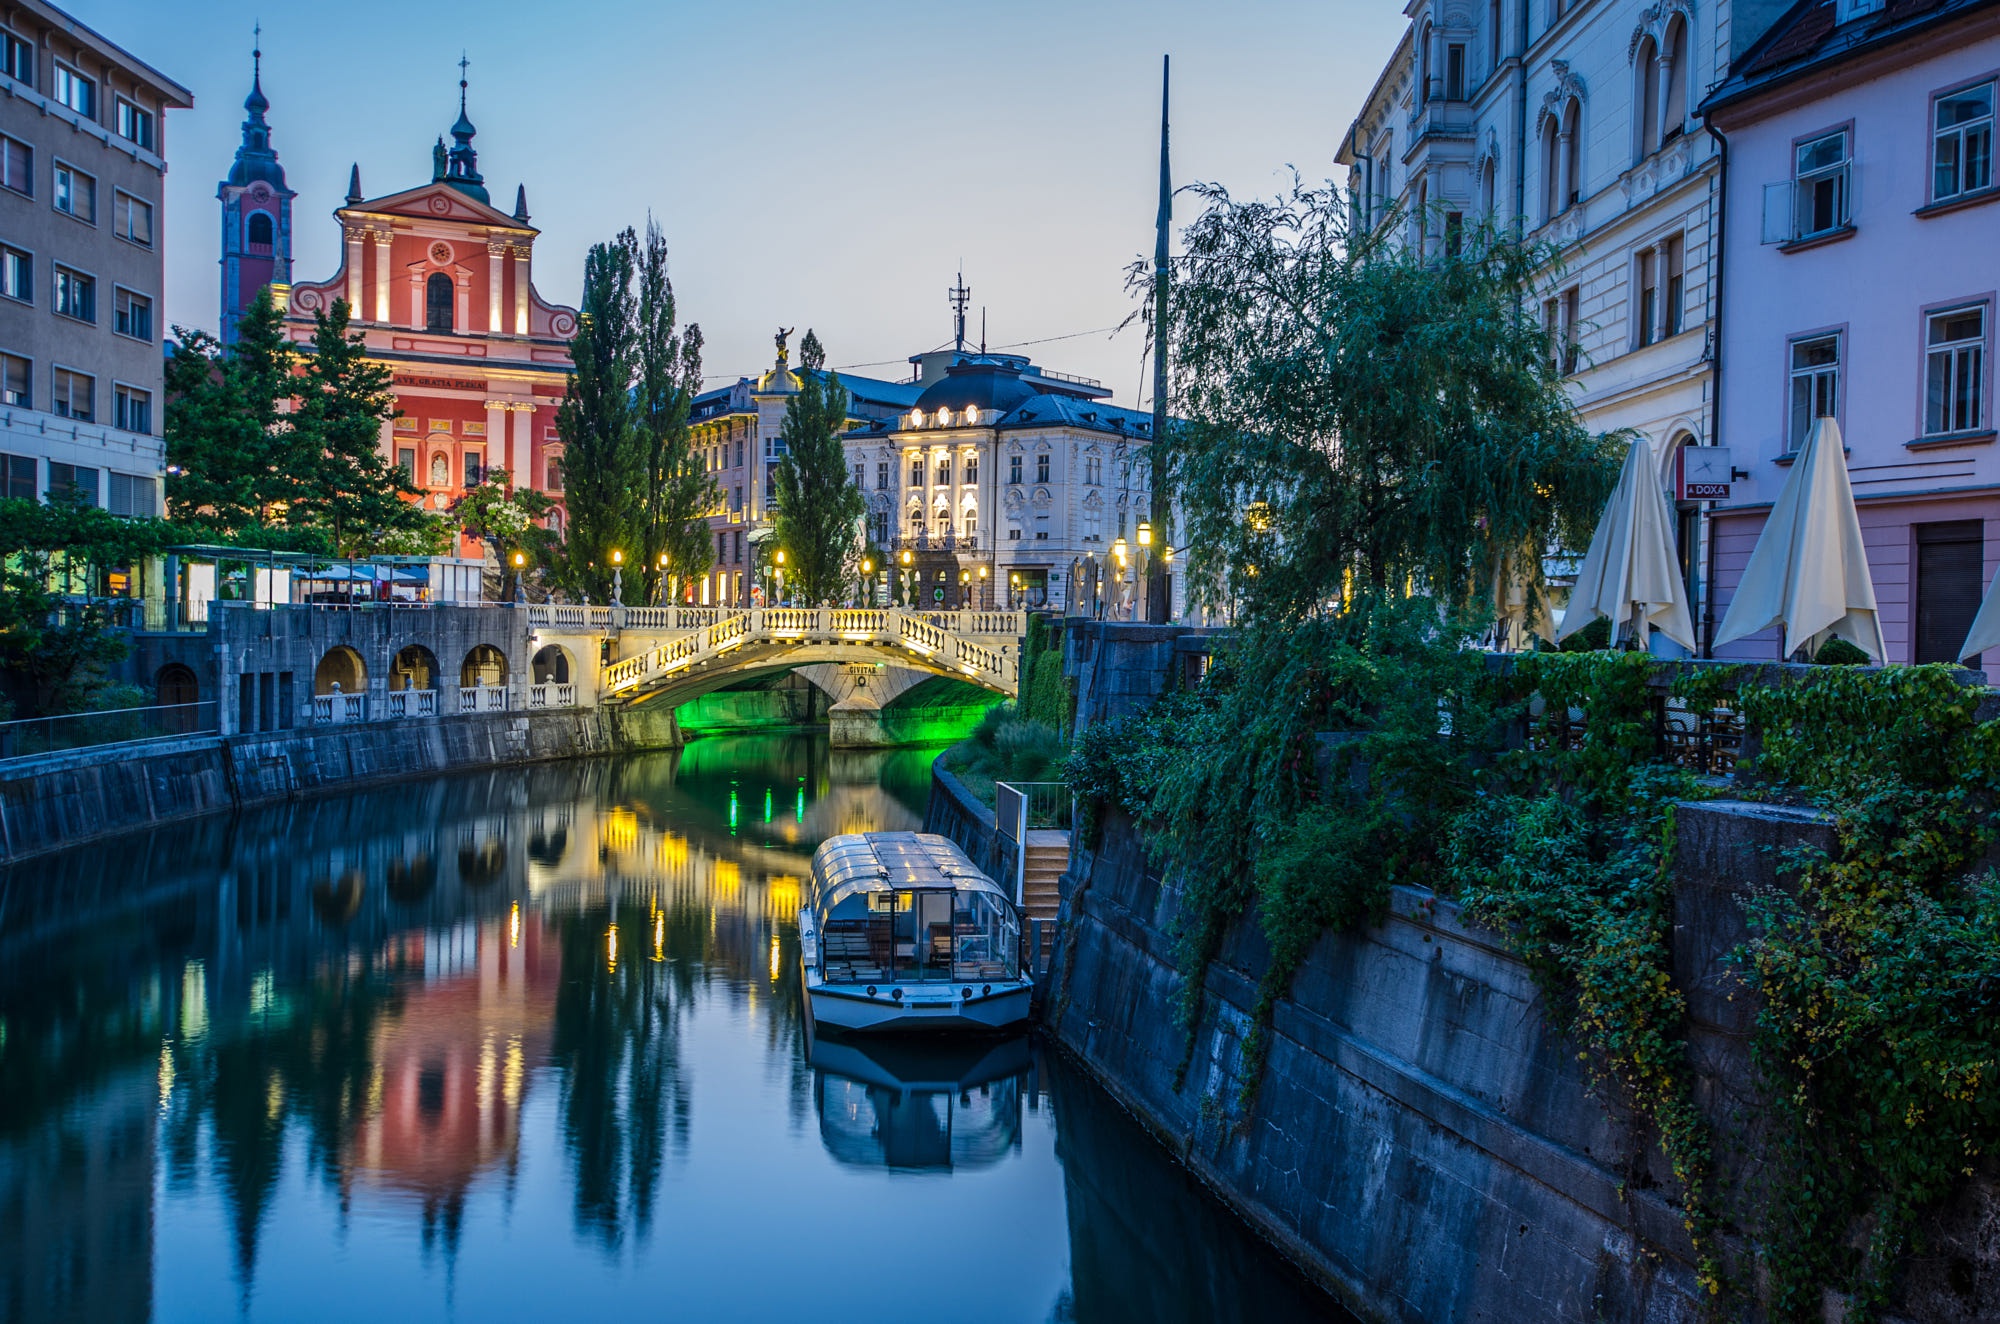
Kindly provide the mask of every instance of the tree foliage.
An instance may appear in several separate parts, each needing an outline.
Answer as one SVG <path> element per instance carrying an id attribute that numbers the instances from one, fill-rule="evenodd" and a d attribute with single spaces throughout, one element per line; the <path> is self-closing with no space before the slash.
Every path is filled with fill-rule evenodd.
<path id="1" fill-rule="evenodd" d="M 642 250 L 637 257 L 637 315 L 635 395 L 638 429 L 647 453 L 643 552 L 649 595 L 658 592 L 662 556 L 671 581 L 683 587 L 706 574 L 715 558 L 706 518 L 718 505 L 718 488 L 693 446 L 689 418 L 693 400 L 700 391 L 703 338 L 699 324 L 690 323 L 683 332 L 676 332 L 676 299 L 667 269 L 667 246 L 657 223 L 649 220 Z"/>
<path id="2" fill-rule="evenodd" d="M 1155 447 L 1154 470 L 1186 522 L 1181 541 L 1191 547 L 1190 584 L 1228 584 L 1241 620 L 1297 621 L 1338 603 L 1348 610 L 1420 590 L 1450 609 L 1490 599 L 1495 572 L 1504 558 L 1560 540 L 1580 544 L 1617 474 L 1618 440 L 1586 434 L 1562 386 L 1548 340 L 1523 295 L 1555 254 L 1489 230 L 1468 235 L 1455 251 L 1425 255 L 1377 240 L 1394 222 L 1365 233 L 1353 230 L 1338 190 L 1299 187 L 1275 201 L 1237 202 L 1218 186 L 1202 186 L 1207 209 L 1185 233 L 1185 253 L 1175 263 L 1169 332 L 1175 353 L 1177 423 Z M 1521 559 L 1540 589 L 1539 556 Z"/>
<path id="3" fill-rule="evenodd" d="M 852 483 L 841 435 L 846 431 L 849 396 L 836 374 L 824 368 L 825 352 L 810 328 L 801 343 L 799 389 L 788 401 L 781 431 L 786 451 L 776 468 L 775 481 L 778 508 L 773 521 L 775 541 L 788 555 L 787 582 L 796 585 L 796 595 L 811 604 L 842 599 L 862 540 L 865 497 Z"/>

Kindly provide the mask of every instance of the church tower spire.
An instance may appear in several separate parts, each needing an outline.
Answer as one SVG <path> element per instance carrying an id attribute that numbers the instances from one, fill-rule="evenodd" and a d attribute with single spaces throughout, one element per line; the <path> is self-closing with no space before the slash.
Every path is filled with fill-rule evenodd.
<path id="1" fill-rule="evenodd" d="M 252 87 L 243 104 L 246 114 L 231 169 L 217 189 L 222 212 L 221 247 L 220 336 L 225 345 L 235 341 L 237 321 L 266 286 L 288 286 L 291 278 L 291 203 L 296 194 L 287 187 L 284 170 L 272 145 L 266 116 L 271 104 L 261 88 L 261 25 L 254 30 Z"/>
<path id="2" fill-rule="evenodd" d="M 448 153 L 444 182 L 480 202 L 490 204 L 491 200 L 477 168 L 477 153 L 471 144 L 476 131 L 467 114 L 467 80 L 465 74 L 470 61 L 463 54 L 459 63 L 461 71 L 460 87 L 461 101 L 459 116 L 450 131 L 454 144 Z"/>

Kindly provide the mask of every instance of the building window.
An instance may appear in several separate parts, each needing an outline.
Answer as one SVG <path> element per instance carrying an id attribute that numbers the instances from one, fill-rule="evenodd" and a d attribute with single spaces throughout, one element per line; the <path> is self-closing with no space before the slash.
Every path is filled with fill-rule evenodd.
<path id="1" fill-rule="evenodd" d="M 951 481 L 951 463 L 949 458 L 940 458 L 936 465 L 936 483 L 940 486 L 948 486 Z"/>
<path id="2" fill-rule="evenodd" d="M 34 152 L 32 146 L 11 137 L 0 136 L 0 185 L 27 196 L 34 196 L 33 173 Z"/>
<path id="3" fill-rule="evenodd" d="M 139 147 L 150 151 L 155 147 L 153 113 L 121 97 L 117 101 L 117 133 Z"/>
<path id="4" fill-rule="evenodd" d="M 59 162 L 55 165 L 53 204 L 55 209 L 87 223 L 95 224 L 95 179 L 67 164 Z"/>
<path id="5" fill-rule="evenodd" d="M 978 460 L 976 455 L 964 457 L 963 466 L 963 482 L 967 484 L 976 484 L 978 480 Z"/>
<path id="6" fill-rule="evenodd" d="M 1794 202 L 1792 239 L 1803 239 L 1835 231 L 1849 224 L 1848 188 L 1850 167 L 1848 131 L 1841 130 L 1798 144 L 1795 153 Z"/>
<path id="7" fill-rule="evenodd" d="M 1019 485 L 1023 480 L 1023 458 L 1019 455 L 1014 455 L 1010 457 L 1010 483 Z"/>
<path id="8" fill-rule="evenodd" d="M 69 497 L 84 505 L 95 506 L 99 505 L 98 472 L 95 468 L 60 463 L 52 460 L 49 464 L 49 493 L 52 498 Z"/>
<path id="9" fill-rule="evenodd" d="M 561 458 L 549 458 L 545 464 L 545 490 L 549 491 L 558 492 L 563 489 Z"/>
<path id="10" fill-rule="evenodd" d="M 443 272 L 435 272 L 426 281 L 426 330 L 435 333 L 449 333 L 453 331 L 454 321 L 454 289 L 451 276 Z"/>
<path id="11" fill-rule="evenodd" d="M 858 490 L 864 487 L 865 464 L 858 462 L 853 465 L 853 484 Z"/>
<path id="12" fill-rule="evenodd" d="M 150 392 L 140 389 L 117 384 L 114 388 L 114 425 L 122 430 L 143 434 L 151 434 L 152 428 Z"/>
<path id="13" fill-rule="evenodd" d="M 1659 307 L 1658 269 L 1658 253 L 1648 250 L 1637 254 L 1637 285 L 1638 289 L 1636 343 L 1640 348 L 1652 344 L 1657 339 Z"/>
<path id="14" fill-rule="evenodd" d="M 1977 430 L 1985 416 L 1983 395 L 1987 329 L 1987 306 L 1980 304 L 1932 313 L 1926 317 L 1926 366 L 1925 435 Z"/>
<path id="15" fill-rule="evenodd" d="M 142 246 L 151 247 L 154 242 L 153 205 L 119 190 L 115 195 L 114 222 L 115 232 L 119 237 Z"/>
<path id="16" fill-rule="evenodd" d="M 1566 109 L 1563 122 L 1563 135 L 1566 147 L 1563 177 L 1564 209 L 1581 201 L 1583 139 L 1580 130 L 1580 103 L 1572 98 Z"/>
<path id="17" fill-rule="evenodd" d="M 52 90 L 55 100 L 87 119 L 95 119 L 96 89 L 94 81 L 58 61 L 55 65 Z"/>
<path id="18" fill-rule="evenodd" d="M 1660 66 L 1657 47 L 1650 36 L 1641 41 L 1635 60 L 1637 112 L 1634 118 L 1639 127 L 1638 157 L 1643 158 L 1659 145 L 1659 86 Z"/>
<path id="19" fill-rule="evenodd" d="M 1576 372 L 1580 356 L 1577 327 L 1580 304 L 1580 287 L 1572 288 L 1546 300 L 1543 305 L 1543 322 L 1550 339 L 1551 368 L 1562 376 Z"/>
<path id="20" fill-rule="evenodd" d="M 745 441 L 739 438 L 736 443 L 735 460 L 735 465 L 739 467 L 743 466 L 745 462 Z"/>
<path id="21" fill-rule="evenodd" d="M 1663 52 L 1661 76 L 1666 80 L 1664 112 L 1660 140 L 1662 146 L 1684 133 L 1687 110 L 1686 91 L 1690 74 L 1688 55 L 1687 24 L 1676 16 L 1669 23 L 1666 46 Z"/>
<path id="22" fill-rule="evenodd" d="M 1464 217 L 1462 212 L 1454 210 L 1445 212 L 1444 221 L 1444 251 L 1447 256 L 1458 256 L 1462 247 Z"/>
<path id="23" fill-rule="evenodd" d="M 111 515 L 135 518 L 153 518 L 157 513 L 155 498 L 156 484 L 154 479 L 147 476 L 122 474 L 114 471 L 107 474 L 107 509 Z"/>
<path id="24" fill-rule="evenodd" d="M 910 470 L 910 486 L 915 487 L 920 487 L 924 485 L 925 475 L 925 466 L 923 460 L 919 457 L 911 459 Z"/>
<path id="25" fill-rule="evenodd" d="M 463 456 L 463 466 L 464 486 L 469 489 L 478 486 L 484 479 L 483 453 L 475 451 L 466 451 Z"/>
<path id="26" fill-rule="evenodd" d="M 890 465 L 888 461 L 878 461 L 876 468 L 876 490 L 887 490 L 889 486 Z"/>
<path id="27" fill-rule="evenodd" d="M 114 329 L 117 334 L 143 340 L 151 340 L 153 336 L 152 302 L 148 297 L 120 288 L 114 288 Z"/>
<path id="28" fill-rule="evenodd" d="M 33 409 L 31 362 L 27 359 L 16 355 L 0 353 L 0 404 L 10 407 Z"/>
<path id="29" fill-rule="evenodd" d="M 1543 221 L 1552 221 L 1562 209 L 1560 185 L 1561 150 L 1559 128 L 1553 117 L 1544 122 L 1541 147 L 1543 191 Z"/>
<path id="30" fill-rule="evenodd" d="M 397 453 L 397 466 L 403 471 L 403 481 L 414 486 L 416 474 L 416 459 L 417 453 L 414 448 L 398 448 Z"/>
<path id="31" fill-rule="evenodd" d="M 0 295 L 29 303 L 33 303 L 33 262 L 30 254 L 0 244 Z"/>
<path id="32" fill-rule="evenodd" d="M 1795 453 L 1801 448 L 1817 417 L 1838 417 L 1839 389 L 1840 339 L 1837 333 L 1793 341 L 1791 345 L 1789 423 L 1787 437 L 1787 453 Z"/>
<path id="33" fill-rule="evenodd" d="M 1036 457 L 1037 483 L 1046 483 L 1050 481 L 1051 457 L 1044 452 Z"/>
<path id="34" fill-rule="evenodd" d="M 274 249 L 274 227 L 272 219 L 268 213 L 258 211 L 250 214 L 248 218 L 246 244 L 249 252 L 258 255 L 269 255 Z M 444 279 L 449 290 L 449 278 L 442 273 L 435 273 L 433 280 Z M 431 298 L 436 297 L 427 290 Z"/>
<path id="35" fill-rule="evenodd" d="M 0 498 L 33 501 L 38 500 L 37 476 L 38 462 L 34 456 L 0 455 Z"/>
<path id="36" fill-rule="evenodd" d="M 1663 335 L 1668 336 L 1678 335 L 1683 328 L 1685 292 L 1685 242 L 1683 236 L 1671 236 L 1661 246 L 1664 299 Z"/>
<path id="37" fill-rule="evenodd" d="M 9 30 L 0 29 L 0 71 L 31 89 L 35 84 L 35 47 Z"/>
<path id="38" fill-rule="evenodd" d="M 1445 66 L 1445 100 L 1450 101 L 1462 101 L 1466 99 L 1466 46 L 1461 43 L 1447 44 Z"/>
<path id="39" fill-rule="evenodd" d="M 1933 199 L 1941 201 L 1992 186 L 1992 156 L 1995 116 L 1996 81 L 1990 81 L 1940 97 L 1935 107 Z"/>
<path id="40" fill-rule="evenodd" d="M 95 324 L 94 279 L 57 265 L 54 269 L 54 311 L 61 315 Z"/>

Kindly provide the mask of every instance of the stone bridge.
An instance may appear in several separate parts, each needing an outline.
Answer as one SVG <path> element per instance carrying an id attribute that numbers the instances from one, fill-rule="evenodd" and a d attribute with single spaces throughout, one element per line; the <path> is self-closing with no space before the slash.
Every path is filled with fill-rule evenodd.
<path id="1" fill-rule="evenodd" d="M 218 700 L 220 727 L 227 733 L 283 729 L 300 725 L 445 717 L 460 713 L 640 705 L 672 709 L 718 689 L 794 670 L 827 696 L 832 739 L 837 746 L 896 743 L 882 710 L 931 676 L 949 677 L 1006 697 L 1016 697 L 1024 613 L 993 611 L 920 612 L 898 609 L 641 607 L 504 604 L 417 606 L 374 604 L 336 606 L 217 604 L 204 633 L 142 639 L 140 667 L 187 700 Z"/>

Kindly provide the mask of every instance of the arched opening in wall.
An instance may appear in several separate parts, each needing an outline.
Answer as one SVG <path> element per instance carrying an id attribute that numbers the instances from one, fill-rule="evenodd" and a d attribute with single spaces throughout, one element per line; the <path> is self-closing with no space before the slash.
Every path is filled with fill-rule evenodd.
<path id="1" fill-rule="evenodd" d="M 573 673 L 571 661 L 567 651 L 558 645 L 547 645 L 536 651 L 531 660 L 532 683 L 538 685 L 551 683 L 569 684 Z"/>
<path id="2" fill-rule="evenodd" d="M 1639 129 L 1635 146 L 1635 159 L 1641 159 L 1653 151 L 1659 143 L 1659 79 L 1660 71 L 1656 44 L 1650 36 L 1640 42 L 1634 67 L 1636 112 L 1633 118 Z"/>
<path id="3" fill-rule="evenodd" d="M 410 645 L 401 650 L 393 661 L 388 685 L 392 692 L 407 690 L 427 691 L 437 688 L 438 663 L 431 651 L 420 645 Z"/>
<path id="4" fill-rule="evenodd" d="M 314 675 L 314 694 L 323 696 L 336 693 L 353 694 L 366 692 L 367 679 L 365 663 L 358 652 L 346 646 L 336 646 L 325 654 L 317 665 Z"/>
<path id="5" fill-rule="evenodd" d="M 469 840 L 461 843 L 458 852 L 458 868 L 461 883 L 468 887 L 479 888 L 499 880 L 504 875 L 506 864 L 506 851 L 504 843 L 494 837 L 475 843 Z"/>
<path id="6" fill-rule="evenodd" d="M 426 281 L 426 329 L 435 333 L 451 333 L 454 329 L 454 286 L 451 276 L 444 272 L 433 272 Z"/>
<path id="7" fill-rule="evenodd" d="M 482 686 L 501 686 L 507 682 L 507 664 L 505 656 L 497 647 L 489 644 L 481 644 L 472 649 L 466 656 L 462 664 L 460 685 L 465 687 Z"/>
<path id="8" fill-rule="evenodd" d="M 1687 24 L 1679 15 L 1669 21 L 1661 59 L 1661 77 L 1665 78 L 1664 105 L 1660 127 L 1662 146 L 1683 134 L 1687 115 L 1687 89 L 1691 72 L 1688 55 Z"/>
<path id="9" fill-rule="evenodd" d="M 246 243 L 248 251 L 253 254 L 269 255 L 274 249 L 274 222 L 268 213 L 257 211 L 251 213 L 247 219 Z"/>
<path id="10" fill-rule="evenodd" d="M 1560 143 L 1558 123 L 1552 115 L 1544 120 L 1541 145 L 1543 192 L 1542 218 L 1545 223 L 1554 220 L 1560 209 Z"/>
<path id="11" fill-rule="evenodd" d="M 1668 451 L 1669 463 L 1667 468 L 1669 496 L 1674 508 L 1674 533 L 1676 562 L 1692 615 L 1700 586 L 1701 502 L 1682 498 L 1686 488 L 1683 479 L 1686 449 L 1697 445 L 1692 433 L 1682 432 L 1676 436 Z"/>
<path id="12" fill-rule="evenodd" d="M 390 862 L 385 872 L 385 886 L 389 897 L 400 904 L 413 905 L 424 899 L 434 887 L 436 876 L 435 866 L 429 854 L 420 852 L 407 859 L 398 859 Z"/>
<path id="13" fill-rule="evenodd" d="M 195 674 L 191 668 L 179 663 L 170 663 L 160 669 L 155 678 L 155 692 L 157 703 L 169 709 L 162 715 L 164 730 L 174 733 L 192 732 L 197 727 L 197 709 L 193 706 L 199 702 L 199 685 Z"/>
<path id="14" fill-rule="evenodd" d="M 1420 67 L 1420 79 L 1417 91 L 1418 106 L 1426 105 L 1433 95 L 1433 64 L 1434 26 L 1427 21 L 1423 27 L 1419 49 Z"/>
<path id="15" fill-rule="evenodd" d="M 1562 205 L 1564 209 L 1579 202 L 1582 194 L 1583 169 L 1582 165 L 1583 141 L 1580 132 L 1580 102 L 1572 98 L 1566 107 L 1563 122 L 1563 138 L 1567 146 L 1564 156 L 1562 191 Z"/>
<path id="16" fill-rule="evenodd" d="M 1496 164 L 1489 158 L 1481 165 L 1480 176 L 1480 212 L 1482 217 L 1489 221 L 1494 220 L 1496 203 Z"/>

